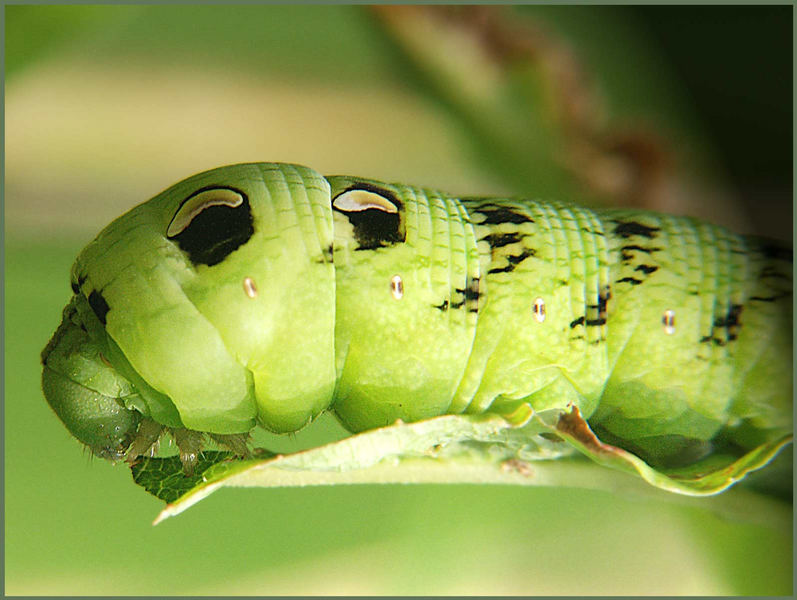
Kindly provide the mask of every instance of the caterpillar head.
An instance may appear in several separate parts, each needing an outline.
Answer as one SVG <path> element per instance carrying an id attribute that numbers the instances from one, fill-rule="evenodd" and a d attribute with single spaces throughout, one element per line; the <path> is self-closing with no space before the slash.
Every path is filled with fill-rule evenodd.
<path id="1" fill-rule="evenodd" d="M 42 384 L 47 401 L 72 435 L 82 442 L 96 455 L 112 460 L 118 460 L 123 457 L 137 430 L 141 417 L 139 412 L 125 407 L 125 399 L 135 393 L 130 383 L 110 365 L 103 355 L 101 345 L 89 335 L 87 326 L 82 322 L 76 306 L 82 298 L 76 295 L 64 310 L 62 321 L 52 338 L 43 351 L 41 357 L 43 365 Z"/>
<path id="2" fill-rule="evenodd" d="M 334 347 L 335 273 L 332 261 L 332 214 L 329 185 L 320 175 L 304 167 L 263 163 L 238 165 L 211 170 L 183 180 L 112 222 L 80 253 L 72 269 L 72 297 L 61 324 L 42 354 L 44 396 L 71 433 L 98 455 L 116 460 L 143 452 L 161 428 L 222 436 L 247 434 L 258 422 L 274 432 L 296 431 L 330 404 L 335 382 Z M 296 363 L 307 369 L 306 376 L 296 377 Z"/>

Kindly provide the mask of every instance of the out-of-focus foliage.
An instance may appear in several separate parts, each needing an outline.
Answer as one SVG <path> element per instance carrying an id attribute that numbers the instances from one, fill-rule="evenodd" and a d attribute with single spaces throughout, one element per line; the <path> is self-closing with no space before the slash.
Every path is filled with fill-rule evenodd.
<path id="1" fill-rule="evenodd" d="M 791 594 L 792 533 L 716 517 L 707 511 L 589 490 L 484 486 L 346 486 L 305 489 L 227 490 L 154 529 L 148 524 L 161 503 L 134 486 L 128 470 L 85 458 L 40 395 L 38 357 L 69 295 L 68 272 L 77 251 L 109 220 L 190 173 L 232 162 L 270 160 L 301 162 L 327 173 L 350 173 L 474 194 L 502 193 L 553 194 L 579 201 L 627 201 L 598 181 L 635 181 L 600 174 L 641 173 L 627 165 L 660 164 L 677 188 L 708 191 L 717 221 L 789 237 L 790 205 L 765 221 L 765 200 L 781 196 L 785 179 L 789 198 L 791 177 L 775 170 L 778 133 L 791 127 L 791 62 L 782 60 L 791 46 L 790 7 L 659 8 L 523 7 L 502 9 L 507 17 L 450 17 L 451 22 L 476 20 L 476 27 L 409 40 L 424 24 L 360 6 L 60 6 L 6 5 L 5 217 L 6 233 L 5 411 L 6 487 L 6 591 L 10 594 L 618 594 Z M 535 31 L 539 52 L 442 85 L 433 54 L 460 34 L 467 38 L 461 50 L 448 50 L 454 67 L 485 65 L 477 38 L 490 28 Z M 562 83 L 548 61 L 564 61 L 588 99 L 576 137 L 556 118 Z M 324 421 L 270 448 L 287 453 L 341 433 L 335 422 Z M 489 85 L 483 116 L 457 88 L 492 75 L 502 82 L 497 99 Z M 641 134 L 652 146 L 609 143 Z M 701 194 L 690 193 L 699 203 L 682 210 L 706 216 Z M 527 137 L 526 124 L 546 133 L 535 146 Z M 790 510 L 767 498 L 755 510 Z M 579 172 L 584 164 L 596 166 L 597 178 Z M 747 163 L 767 174 L 754 180 Z M 715 97 L 704 94 L 713 85 L 723 91 Z M 478 19 L 497 20 L 481 28 Z M 500 118 L 506 101 L 510 117 Z"/>

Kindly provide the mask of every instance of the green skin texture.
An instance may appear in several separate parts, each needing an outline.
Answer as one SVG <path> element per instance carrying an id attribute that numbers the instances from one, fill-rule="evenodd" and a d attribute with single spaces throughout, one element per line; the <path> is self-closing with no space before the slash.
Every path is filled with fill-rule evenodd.
<path id="1" fill-rule="evenodd" d="M 332 410 L 352 432 L 449 413 L 509 412 L 525 401 L 536 410 L 577 408 L 599 435 L 655 462 L 715 439 L 748 449 L 792 431 L 791 249 L 774 252 L 772 242 L 744 237 L 696 220 L 633 210 L 594 210 L 553 202 L 457 198 L 441 192 L 347 176 L 326 177 L 298 165 L 259 163 L 218 168 L 183 180 L 110 224 L 78 255 L 71 278 L 79 290 L 65 310 L 64 320 L 43 354 L 45 396 L 72 433 L 99 453 L 112 458 L 121 456 L 142 414 L 166 426 L 222 434 L 247 433 L 257 424 L 277 433 L 298 431 L 324 410 Z M 194 265 L 165 232 L 184 199 L 203 188 L 232 187 L 248 195 L 255 234 L 216 265 Z M 332 200 L 348 189 L 367 186 L 397 200 L 401 239 L 363 250 L 350 217 L 332 207 Z M 104 327 L 87 302 L 92 291 L 99 291 L 109 307 Z M 545 305 L 545 320 L 536 319 L 532 308 L 538 297 Z M 674 333 L 663 325 L 665 310 L 675 313 Z M 397 299 L 390 281 L 398 274 L 404 293 Z M 246 294 L 245 277 L 256 283 L 256 297 Z"/>

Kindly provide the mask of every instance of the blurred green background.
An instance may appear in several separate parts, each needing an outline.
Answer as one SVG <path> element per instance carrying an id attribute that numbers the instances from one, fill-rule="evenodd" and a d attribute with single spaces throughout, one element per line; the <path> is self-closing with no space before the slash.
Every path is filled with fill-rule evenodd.
<path id="1" fill-rule="evenodd" d="M 520 7 L 497 13 L 478 8 L 426 13 L 412 10 L 343 6 L 6 6 L 5 204 L 5 590 L 7 594 L 68 595 L 409 594 L 792 594 L 791 504 L 772 502 L 782 528 L 722 520 L 708 510 L 585 490 L 462 486 L 364 486 L 269 490 L 225 490 L 154 529 L 150 524 L 162 504 L 133 484 L 128 469 L 88 457 L 47 407 L 39 388 L 39 356 L 69 297 L 69 268 L 78 251 L 110 220 L 178 180 L 206 168 L 242 161 L 300 162 L 326 173 L 348 173 L 437 187 L 455 192 L 528 194 L 598 203 L 630 204 L 699 215 L 741 230 L 791 239 L 792 7 Z M 312 430 L 280 441 L 288 451 L 336 432 L 334 423 L 325 419 Z"/>

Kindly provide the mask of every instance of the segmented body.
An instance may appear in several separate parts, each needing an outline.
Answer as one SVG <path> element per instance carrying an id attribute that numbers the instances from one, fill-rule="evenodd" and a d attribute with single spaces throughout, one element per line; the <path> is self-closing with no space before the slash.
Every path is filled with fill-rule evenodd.
<path id="1" fill-rule="evenodd" d="M 108 361 L 135 385 L 141 395 L 124 403 L 165 425 L 223 434 L 248 432 L 257 422 L 274 431 L 295 431 L 329 408 L 353 431 L 449 413 L 504 412 L 525 401 L 538 410 L 576 405 L 598 433 L 655 461 L 686 453 L 712 440 L 747 445 L 791 428 L 791 249 L 770 241 L 743 237 L 692 219 L 631 210 L 594 210 L 553 202 L 456 197 L 410 186 L 342 176 L 324 177 L 302 166 L 251 163 L 216 169 L 187 179 L 117 220 L 81 253 L 72 272 L 77 308 L 89 306 L 109 335 Z"/>
<path id="2" fill-rule="evenodd" d="M 420 405 L 411 412 L 412 400 L 398 394 L 372 402 L 360 368 L 336 404 L 345 421 L 357 428 L 371 427 L 394 418 L 421 418 L 444 412 L 508 411 L 520 401 L 529 401 L 537 411 L 574 403 L 599 431 L 652 458 L 695 451 L 695 442 L 708 442 L 726 427 L 777 429 L 791 427 L 791 250 L 771 241 L 746 238 L 697 220 L 632 210 L 594 210 L 552 202 L 456 198 L 418 189 L 369 182 L 402 198 L 409 225 L 401 243 L 414 247 L 411 257 L 390 259 L 397 242 L 369 251 L 341 233 L 336 248 L 356 247 L 338 260 L 338 287 L 352 286 L 352 297 L 339 292 L 338 307 L 343 315 L 354 307 L 361 318 L 365 280 L 378 289 L 393 271 L 412 283 L 404 285 L 418 294 L 410 311 L 425 316 L 417 324 L 409 314 L 389 319 L 381 313 L 401 311 L 388 297 L 360 322 L 341 322 L 339 340 L 353 335 L 369 347 L 374 373 L 383 372 L 393 355 L 425 364 L 436 356 L 435 373 L 450 372 L 436 404 Z M 404 367 L 384 373 L 408 391 L 419 378 Z M 346 180 L 340 187 L 357 186 L 357 180 Z M 357 409 L 347 413 L 350 395 Z M 346 232 L 342 217 L 336 232 Z M 377 262 L 366 252 L 379 253 Z M 369 332 L 368 323 L 380 323 Z"/>

